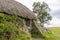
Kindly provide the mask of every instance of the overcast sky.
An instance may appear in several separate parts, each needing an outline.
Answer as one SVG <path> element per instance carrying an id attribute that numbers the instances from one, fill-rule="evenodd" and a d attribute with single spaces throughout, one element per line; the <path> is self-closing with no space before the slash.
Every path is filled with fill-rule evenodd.
<path id="1" fill-rule="evenodd" d="M 37 1 L 42 2 L 43 2 L 43 1 L 47 3 L 49 6 L 51 10 L 50 15 L 51 13 L 52 19 L 50 22 L 50 25 L 46 25 L 51 27 L 52 26 L 60 26 L 60 0 L 15 0 L 21 3 L 27 7 L 28 7 L 31 11 L 32 9 L 33 2 L 39 2 Z"/>

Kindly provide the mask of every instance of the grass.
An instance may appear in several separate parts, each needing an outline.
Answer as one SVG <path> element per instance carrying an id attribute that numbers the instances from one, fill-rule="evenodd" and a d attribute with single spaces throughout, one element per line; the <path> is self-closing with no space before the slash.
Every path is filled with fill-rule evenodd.
<path id="1" fill-rule="evenodd" d="M 45 38 L 42 40 L 60 40 L 60 28 L 58 27 L 51 27 L 47 29 L 51 30 L 49 31 L 51 32 L 47 33 L 44 34 Z"/>
<path id="2" fill-rule="evenodd" d="M 53 28 L 49 28 L 55 36 L 55 40 L 60 40 L 60 28 L 58 27 L 51 27 Z"/>

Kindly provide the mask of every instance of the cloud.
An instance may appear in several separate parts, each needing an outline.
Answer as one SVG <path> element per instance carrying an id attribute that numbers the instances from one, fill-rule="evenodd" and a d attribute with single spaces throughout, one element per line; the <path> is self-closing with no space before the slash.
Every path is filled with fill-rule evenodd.
<path id="1" fill-rule="evenodd" d="M 47 24 L 45 24 L 45 27 L 60 27 L 60 19 L 55 17 L 53 17 L 52 20 L 51 20 L 49 25 Z"/>
<path id="2" fill-rule="evenodd" d="M 50 21 L 50 25 L 48 25 L 48 27 L 52 27 L 50 26 L 55 27 L 59 27 L 60 25 L 60 9 L 55 9 L 57 10 L 54 10 L 50 13 L 52 17 L 52 20 Z"/>
<path id="3" fill-rule="evenodd" d="M 54 15 L 52 16 L 60 19 L 60 9 L 56 10 L 55 10 L 52 15 Z"/>

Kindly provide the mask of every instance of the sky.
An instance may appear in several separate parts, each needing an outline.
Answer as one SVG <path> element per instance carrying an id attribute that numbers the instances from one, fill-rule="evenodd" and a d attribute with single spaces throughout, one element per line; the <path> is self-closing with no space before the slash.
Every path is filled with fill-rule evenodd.
<path id="1" fill-rule="evenodd" d="M 32 11 L 33 6 L 32 8 L 33 2 L 43 2 L 43 1 L 47 3 L 49 6 L 51 10 L 50 13 L 51 17 L 52 15 L 52 20 L 51 20 L 49 25 L 47 24 L 44 25 L 47 27 L 60 27 L 60 0 L 15 0 L 21 3 L 27 7 Z"/>

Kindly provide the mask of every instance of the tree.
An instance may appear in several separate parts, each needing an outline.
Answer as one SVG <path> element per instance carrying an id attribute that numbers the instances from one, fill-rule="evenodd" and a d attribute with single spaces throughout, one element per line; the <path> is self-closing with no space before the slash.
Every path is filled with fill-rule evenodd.
<path id="1" fill-rule="evenodd" d="M 48 21 L 52 19 L 52 18 L 49 13 L 50 9 L 48 5 L 44 2 L 42 3 L 38 2 L 34 2 L 33 5 L 33 12 L 36 13 L 37 13 L 37 17 L 39 20 L 42 26 L 44 26 L 44 24 L 48 22 Z"/>

